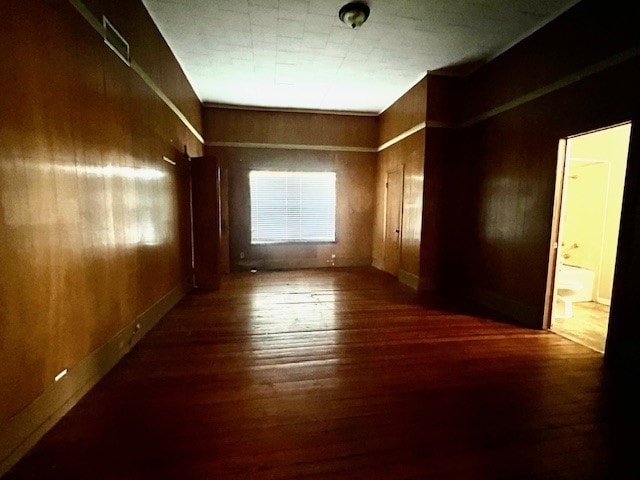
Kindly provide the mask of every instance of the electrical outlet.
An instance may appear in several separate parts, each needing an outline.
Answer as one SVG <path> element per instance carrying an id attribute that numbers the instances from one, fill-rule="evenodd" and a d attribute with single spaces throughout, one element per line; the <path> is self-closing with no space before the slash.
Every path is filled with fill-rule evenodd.
<path id="1" fill-rule="evenodd" d="M 245 258 L 245 254 L 244 252 L 240 252 L 239 257 L 241 258 L 239 259 L 243 259 Z"/>
<path id="2" fill-rule="evenodd" d="M 54 377 L 55 382 L 57 382 L 61 379 L 68 373 L 68 369 L 64 369 Z"/>

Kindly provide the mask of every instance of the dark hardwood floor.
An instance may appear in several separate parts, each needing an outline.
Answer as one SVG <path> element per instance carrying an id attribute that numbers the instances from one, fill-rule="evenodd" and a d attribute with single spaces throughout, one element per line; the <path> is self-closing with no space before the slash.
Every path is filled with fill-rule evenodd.
<path id="1" fill-rule="evenodd" d="M 190 294 L 5 476 L 9 479 L 35 478 L 50 479 L 401 479 L 638 478 L 638 431 L 637 413 L 640 403 L 607 375 L 601 354 L 549 332 L 529 330 L 449 308 L 441 300 L 422 300 L 388 276 L 372 269 L 326 269 L 305 271 L 244 273 L 225 276 L 220 292 Z"/>

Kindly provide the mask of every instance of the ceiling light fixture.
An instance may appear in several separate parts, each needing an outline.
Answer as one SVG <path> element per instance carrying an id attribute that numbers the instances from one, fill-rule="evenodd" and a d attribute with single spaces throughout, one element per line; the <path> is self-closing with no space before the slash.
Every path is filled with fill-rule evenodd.
<path id="1" fill-rule="evenodd" d="M 354 29 L 359 27 L 368 19 L 370 12 L 370 8 L 366 3 L 357 1 L 346 4 L 339 10 L 339 16 L 340 20 L 349 26 Z"/>

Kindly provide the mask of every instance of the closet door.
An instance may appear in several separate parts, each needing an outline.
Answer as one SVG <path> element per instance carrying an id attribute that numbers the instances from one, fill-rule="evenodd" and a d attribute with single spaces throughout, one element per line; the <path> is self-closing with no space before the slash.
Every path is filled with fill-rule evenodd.
<path id="1" fill-rule="evenodd" d="M 198 157 L 191 159 L 192 208 L 193 242 L 194 283 L 196 288 L 206 290 L 217 290 L 220 285 L 221 268 L 220 261 L 221 215 L 220 184 L 220 168 L 217 160 L 213 157 Z"/>

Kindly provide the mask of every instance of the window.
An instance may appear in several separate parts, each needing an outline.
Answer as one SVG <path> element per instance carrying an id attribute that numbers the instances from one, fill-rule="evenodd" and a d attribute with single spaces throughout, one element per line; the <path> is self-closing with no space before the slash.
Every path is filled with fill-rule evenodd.
<path id="1" fill-rule="evenodd" d="M 251 215 L 251 244 L 264 244 L 294 242 L 335 242 L 336 178 L 335 172 L 294 172 L 250 171 Z"/>

